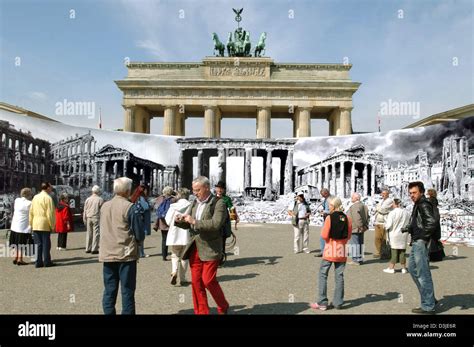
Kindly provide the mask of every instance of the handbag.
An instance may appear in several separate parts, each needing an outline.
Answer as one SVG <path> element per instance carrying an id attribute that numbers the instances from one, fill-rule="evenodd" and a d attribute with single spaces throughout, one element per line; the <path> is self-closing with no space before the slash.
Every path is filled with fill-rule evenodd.
<path id="1" fill-rule="evenodd" d="M 430 262 L 435 262 L 442 261 L 445 256 L 444 247 L 441 241 L 431 239 L 429 245 L 429 258 Z"/>
<path id="2" fill-rule="evenodd" d="M 384 240 L 381 246 L 381 259 L 390 259 L 391 257 L 391 248 L 389 243 L 387 239 L 385 242 Z"/>

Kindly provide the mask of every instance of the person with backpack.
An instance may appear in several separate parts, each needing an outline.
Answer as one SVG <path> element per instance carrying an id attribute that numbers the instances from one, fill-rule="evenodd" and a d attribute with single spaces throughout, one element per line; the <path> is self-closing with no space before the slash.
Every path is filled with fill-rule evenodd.
<path id="1" fill-rule="evenodd" d="M 167 186 L 163 188 L 162 195 L 157 198 L 155 204 L 157 219 L 154 228 L 155 231 L 160 230 L 162 235 L 162 257 L 163 261 L 167 261 L 168 251 L 168 247 L 166 244 L 167 237 L 169 229 L 169 226 L 166 222 L 165 218 L 171 204 L 177 201 L 173 194 L 174 192 L 172 187 Z"/>
<path id="2" fill-rule="evenodd" d="M 290 212 L 290 216 L 292 216 L 292 222 L 294 229 L 294 252 L 295 254 L 303 252 L 310 253 L 309 246 L 309 220 L 311 215 L 311 211 L 309 205 L 305 199 L 303 191 L 297 194 L 297 196 L 293 208 Z"/>
<path id="3" fill-rule="evenodd" d="M 222 254 L 222 243 L 223 241 L 221 231 L 227 217 L 228 213 L 226 206 L 223 200 L 218 198 L 211 193 L 210 183 L 208 177 L 200 176 L 193 180 L 192 185 L 193 193 L 196 198 L 192 203 L 190 212 L 176 216 L 175 223 L 177 227 L 190 230 L 191 238 L 184 251 L 182 259 L 189 259 L 191 269 L 193 302 L 195 314 L 209 314 L 209 307 L 207 297 L 206 289 L 210 292 L 217 305 L 218 314 L 227 314 L 229 305 L 217 280 L 217 271 Z"/>
<path id="4" fill-rule="evenodd" d="M 144 231 L 145 237 L 151 235 L 151 209 L 150 205 L 147 200 L 148 193 L 149 189 L 145 184 L 140 184 L 135 190 L 130 200 L 133 204 L 140 205 L 136 207 L 143 213 Z M 149 257 L 149 255 L 145 254 L 144 247 L 144 240 L 140 243 L 139 250 L 139 257 L 142 258 Z"/>
<path id="5" fill-rule="evenodd" d="M 320 310 L 324 311 L 333 306 L 337 309 L 341 309 L 343 304 L 344 290 L 344 271 L 347 259 L 346 244 L 350 240 L 352 233 L 352 223 L 350 218 L 342 212 L 342 204 L 341 199 L 337 197 L 329 198 L 329 214 L 326 218 L 322 229 L 321 234 L 325 242 L 325 246 L 319 272 L 319 298 L 315 303 L 311 303 L 310 307 L 315 310 Z M 335 271 L 335 290 L 334 294 L 333 305 L 329 305 L 327 295 L 327 279 L 330 268 L 334 264 Z"/>

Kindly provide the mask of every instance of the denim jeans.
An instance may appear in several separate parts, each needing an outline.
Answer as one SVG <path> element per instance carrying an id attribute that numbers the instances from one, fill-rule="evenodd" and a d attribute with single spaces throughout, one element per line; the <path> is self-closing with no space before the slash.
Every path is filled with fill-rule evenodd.
<path id="1" fill-rule="evenodd" d="M 328 274 L 332 264 L 334 264 L 335 270 L 335 289 L 333 303 L 334 306 L 339 306 L 343 304 L 344 292 L 344 277 L 343 273 L 345 268 L 346 262 L 332 262 L 322 259 L 320 267 L 319 276 L 319 298 L 317 303 L 321 305 L 328 305 L 327 290 L 327 282 Z"/>
<path id="2" fill-rule="evenodd" d="M 352 233 L 351 239 L 349 241 L 350 246 L 349 248 L 350 252 L 350 256 L 351 256 L 353 261 L 359 263 L 363 261 L 363 256 L 364 256 L 363 252 L 364 238 L 364 233 Z"/>
<path id="3" fill-rule="evenodd" d="M 144 239 L 141 243 L 140 241 L 139 248 L 139 257 L 143 257 L 141 258 L 145 257 L 144 244 Z"/>
<path id="4" fill-rule="evenodd" d="M 51 264 L 51 257 L 50 253 L 51 245 L 51 238 L 50 240 L 51 233 L 44 231 L 34 231 L 33 236 L 35 243 L 37 246 L 36 263 L 36 267 L 40 267 L 45 266 Z"/>
<path id="5" fill-rule="evenodd" d="M 325 241 L 321 236 L 320 239 L 320 252 L 323 253 L 324 251 L 325 245 Z"/>
<path id="6" fill-rule="evenodd" d="M 122 298 L 122 314 L 135 314 L 135 293 L 136 285 L 137 263 L 136 261 L 130 261 L 126 262 L 104 262 L 103 267 L 104 292 L 103 297 L 103 310 L 105 315 L 113 315 L 117 313 L 115 307 L 120 281 Z"/>
<path id="7" fill-rule="evenodd" d="M 412 244 L 408 267 L 410 273 L 417 287 L 421 297 L 421 308 L 425 311 L 432 311 L 435 307 L 435 301 L 434 288 L 429 265 L 429 257 L 428 242 L 421 240 L 415 240 Z"/>

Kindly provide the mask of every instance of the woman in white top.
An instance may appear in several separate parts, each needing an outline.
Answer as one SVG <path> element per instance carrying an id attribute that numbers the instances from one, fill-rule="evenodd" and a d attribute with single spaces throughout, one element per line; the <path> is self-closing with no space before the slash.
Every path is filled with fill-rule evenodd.
<path id="1" fill-rule="evenodd" d="M 391 249 L 391 259 L 388 268 L 382 270 L 387 273 L 395 273 L 395 264 L 399 261 L 402 267 L 401 273 L 407 273 L 405 255 L 408 238 L 408 233 L 403 233 L 401 230 L 409 223 L 410 215 L 401 205 L 401 201 L 398 199 L 394 199 L 392 206 L 393 210 L 389 213 L 385 222 L 385 229 L 389 232 L 388 237 Z"/>
<path id="2" fill-rule="evenodd" d="M 15 260 L 13 260 L 13 264 L 18 265 L 26 265 L 27 263 L 23 261 L 23 256 L 21 249 L 27 245 L 29 240 L 31 237 L 31 229 L 29 225 L 29 212 L 31 204 L 32 192 L 30 188 L 23 188 L 20 193 L 20 197 L 15 200 L 14 205 L 14 211 L 11 226 L 11 230 L 9 242 L 10 246 L 14 246 L 16 249 L 16 253 Z"/>
<path id="3" fill-rule="evenodd" d="M 174 225 L 176 216 L 189 213 L 191 208 L 191 203 L 189 200 L 190 191 L 184 187 L 177 190 L 177 202 L 171 204 L 165 218 L 166 222 L 169 227 L 166 241 L 166 245 L 171 247 L 172 256 L 171 257 L 172 262 L 171 283 L 174 286 L 177 282 L 178 275 L 180 280 L 180 285 L 183 285 L 186 281 L 185 276 L 189 261 L 181 259 L 185 248 L 190 239 L 189 229 L 185 229 L 179 228 Z"/>

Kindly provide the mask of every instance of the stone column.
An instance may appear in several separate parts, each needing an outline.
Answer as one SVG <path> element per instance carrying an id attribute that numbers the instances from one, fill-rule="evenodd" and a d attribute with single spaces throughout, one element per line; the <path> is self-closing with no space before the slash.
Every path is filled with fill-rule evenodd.
<path id="1" fill-rule="evenodd" d="M 375 168 L 373 162 L 371 165 L 371 196 L 374 196 L 375 194 Z"/>
<path id="2" fill-rule="evenodd" d="M 127 106 L 123 108 L 125 108 L 125 118 L 124 131 L 131 132 L 135 132 L 135 107 Z"/>
<path id="3" fill-rule="evenodd" d="M 123 162 L 123 176 L 126 177 L 127 177 L 128 172 L 127 168 L 128 164 L 128 159 L 124 159 Z"/>
<path id="4" fill-rule="evenodd" d="M 284 193 L 287 194 L 293 192 L 293 150 L 290 149 L 286 158 L 285 169 L 285 186 Z"/>
<path id="5" fill-rule="evenodd" d="M 257 133 L 256 137 L 259 138 L 270 138 L 271 136 L 271 108 L 269 107 L 259 107 L 258 109 L 257 120 Z"/>
<path id="6" fill-rule="evenodd" d="M 186 118 L 187 118 L 185 114 L 183 113 L 180 118 L 181 124 L 181 134 L 179 135 L 184 136 L 185 136 L 186 132 L 185 128 L 186 122 Z"/>
<path id="7" fill-rule="evenodd" d="M 245 148 L 244 165 L 244 189 L 248 187 L 251 187 L 252 182 L 251 181 L 251 174 L 252 154 L 252 149 L 250 148 Z"/>
<path id="8" fill-rule="evenodd" d="M 184 116 L 183 114 L 178 112 L 177 114 L 176 112 L 176 125 L 175 123 L 176 129 L 175 134 L 178 136 L 182 136 L 183 130 L 183 124 L 182 120 Z"/>
<path id="9" fill-rule="evenodd" d="M 222 114 L 221 110 L 217 107 L 216 110 L 215 122 L 215 126 L 216 138 L 220 138 L 221 136 L 221 128 Z"/>
<path id="10" fill-rule="evenodd" d="M 352 164 L 351 169 L 351 179 L 350 186 L 351 194 L 355 192 L 356 191 L 355 180 L 356 171 L 355 166 L 355 161 L 352 161 L 351 164 Z"/>
<path id="11" fill-rule="evenodd" d="M 106 173 L 106 161 L 104 161 L 103 163 L 102 161 L 101 174 L 101 187 L 103 192 L 107 191 Z"/>
<path id="12" fill-rule="evenodd" d="M 347 135 L 352 134 L 352 133 L 351 112 L 352 108 L 342 108 L 340 109 L 339 122 L 339 134 L 337 135 Z"/>
<path id="13" fill-rule="evenodd" d="M 204 133 L 205 137 L 210 138 L 215 138 L 217 134 L 216 131 L 216 117 L 217 107 L 215 106 L 205 106 L 204 119 Z"/>
<path id="14" fill-rule="evenodd" d="M 332 165 L 332 181 L 331 186 L 332 194 L 336 196 L 337 196 L 337 192 L 336 183 L 337 185 L 336 176 L 336 165 L 335 161 Z"/>
<path id="15" fill-rule="evenodd" d="M 203 174 L 203 150 L 201 149 L 198 150 L 197 161 L 197 176 L 202 176 Z"/>
<path id="16" fill-rule="evenodd" d="M 295 111 L 297 111 L 298 117 L 297 116 L 298 122 L 297 137 L 307 137 L 311 136 L 311 107 L 300 107 Z"/>
<path id="17" fill-rule="evenodd" d="M 218 151 L 218 180 L 223 182 L 226 183 L 226 156 L 225 149 L 223 148 L 219 148 Z"/>
<path id="18" fill-rule="evenodd" d="M 344 166 L 344 161 L 341 161 L 340 164 L 340 188 L 341 190 L 339 194 L 340 194 L 340 198 L 345 198 L 346 196 L 345 187 L 345 183 Z"/>
<path id="19" fill-rule="evenodd" d="M 184 150 L 180 150 L 179 157 L 178 166 L 179 164 L 179 175 L 178 188 L 180 188 L 184 187 Z"/>
<path id="20" fill-rule="evenodd" d="M 176 106 L 170 106 L 165 108 L 164 113 L 164 122 L 163 135 L 176 135 Z"/>
<path id="21" fill-rule="evenodd" d="M 272 182 L 272 149 L 268 149 L 267 151 L 266 164 L 265 187 L 265 197 L 267 200 L 271 198 Z"/>
<path id="22" fill-rule="evenodd" d="M 364 163 L 363 176 L 363 191 L 364 196 L 368 196 L 368 178 L 367 165 L 368 164 Z"/>
<path id="23" fill-rule="evenodd" d="M 299 135 L 298 131 L 299 119 L 299 112 L 294 112 L 293 117 L 293 137 L 298 137 Z"/>

